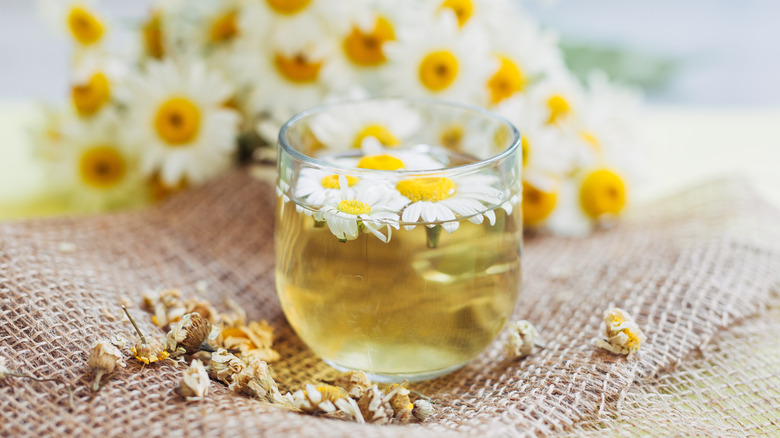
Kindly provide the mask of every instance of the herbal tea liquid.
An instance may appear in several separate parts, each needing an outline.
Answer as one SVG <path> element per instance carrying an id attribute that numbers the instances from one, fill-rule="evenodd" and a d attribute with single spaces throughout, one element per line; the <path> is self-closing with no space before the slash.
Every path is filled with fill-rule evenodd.
<path id="1" fill-rule="evenodd" d="M 275 245 L 277 253 L 276 280 L 280 301 L 288 320 L 301 338 L 313 351 L 336 367 L 362 370 L 372 375 L 406 377 L 425 379 L 458 367 L 473 358 L 491 342 L 503 327 L 512 312 L 521 282 L 520 252 L 522 235 L 521 212 L 517 205 L 509 215 L 501 208 L 495 209 L 496 221 L 492 227 L 487 220 L 478 225 L 462 219 L 456 232 L 451 233 L 441 230 L 434 248 L 429 247 L 432 233 L 420 224 L 412 230 L 393 230 L 390 242 L 384 243 L 369 233 L 363 233 L 356 239 L 340 243 L 323 223 L 316 223 L 311 216 L 298 212 L 292 202 L 284 204 L 278 199 Z"/>

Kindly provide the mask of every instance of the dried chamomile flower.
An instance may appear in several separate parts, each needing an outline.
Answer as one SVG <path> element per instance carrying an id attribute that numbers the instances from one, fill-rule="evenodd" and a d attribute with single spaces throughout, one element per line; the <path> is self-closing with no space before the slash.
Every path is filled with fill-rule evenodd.
<path id="1" fill-rule="evenodd" d="M 109 375 L 114 372 L 117 366 L 125 367 L 123 356 L 118 348 L 113 345 L 108 341 L 104 340 L 100 340 L 91 348 L 88 360 L 88 366 L 95 376 L 91 388 L 93 392 L 97 391 L 100 387 L 101 378 L 105 375 Z"/>
<path id="2" fill-rule="evenodd" d="M 144 294 L 143 299 L 143 304 L 145 309 L 153 314 L 152 320 L 157 326 L 165 328 L 171 323 L 179 320 L 186 313 L 186 308 L 181 299 L 181 292 L 177 289 L 168 289 L 158 292 L 160 293 L 150 291 Z"/>
<path id="3" fill-rule="evenodd" d="M 194 359 L 189 366 L 184 372 L 181 380 L 177 388 L 177 392 L 181 395 L 188 401 L 200 400 L 204 398 L 208 391 L 210 384 L 210 380 L 206 369 L 200 360 Z"/>
<path id="4" fill-rule="evenodd" d="M 513 358 L 521 358 L 527 356 L 532 352 L 538 332 L 533 324 L 525 320 L 522 320 L 510 323 L 509 328 L 510 332 L 506 347 L 506 351 L 509 356 Z"/>
<path id="5" fill-rule="evenodd" d="M 220 334 L 220 345 L 227 349 L 240 351 L 241 357 L 253 357 L 268 362 L 272 362 L 278 360 L 280 356 L 276 351 L 272 349 L 273 339 L 273 328 L 265 321 L 255 321 L 248 325 L 235 327 L 223 328 Z"/>
<path id="6" fill-rule="evenodd" d="M 311 384 L 307 384 L 304 390 L 299 390 L 292 394 L 294 404 L 302 411 L 308 413 L 330 413 L 334 412 L 338 409 L 335 404 L 336 400 L 348 398 L 349 396 L 344 389 L 334 386 L 325 384 L 317 386 Z"/>
<path id="7" fill-rule="evenodd" d="M 639 327 L 633 319 L 625 310 L 618 308 L 611 308 L 604 312 L 605 332 L 606 339 L 597 339 L 596 345 L 615 354 L 627 354 L 629 359 L 637 352 L 646 338 Z"/>
<path id="8" fill-rule="evenodd" d="M 196 298 L 190 298 L 183 302 L 187 313 L 197 313 L 207 320 L 213 324 L 217 322 L 217 318 L 218 314 L 215 308 L 206 300 L 200 300 Z"/>
<path id="9" fill-rule="evenodd" d="M 403 423 L 408 422 L 411 417 L 414 406 L 409 397 L 410 390 L 404 387 L 404 383 L 401 384 L 395 384 L 391 386 L 391 391 L 384 397 L 389 400 L 389 401 L 393 411 L 393 417 L 395 421 Z"/>
<path id="10" fill-rule="evenodd" d="M 334 403 L 338 410 L 342 412 L 348 416 L 352 420 L 357 422 L 361 424 L 366 423 L 363 417 L 357 402 L 352 398 L 349 397 L 337 399 Z"/>
<path id="11" fill-rule="evenodd" d="M 233 374 L 231 383 L 228 386 L 232 391 L 252 397 L 262 399 L 272 403 L 281 398 L 277 385 L 270 373 L 267 363 L 256 358 L 249 358 L 244 361 L 245 367 L 237 373 Z"/>
<path id="12" fill-rule="evenodd" d="M 367 389 L 371 387 L 372 383 L 363 371 L 348 371 L 340 374 L 333 382 L 333 384 L 346 390 L 350 397 L 357 399 L 359 399 Z"/>
<path id="13" fill-rule="evenodd" d="M 159 361 L 166 359 L 169 355 L 163 343 L 154 337 L 147 339 L 140 330 L 125 306 L 121 306 L 139 336 L 139 340 L 131 350 L 135 359 L 147 365 Z"/>
<path id="14" fill-rule="evenodd" d="M 372 385 L 363 395 L 358 401 L 358 406 L 366 422 L 378 424 L 386 424 L 390 422 L 394 415 L 393 408 L 388 399 L 386 399 L 385 395 L 382 391 L 378 389 L 377 385 Z"/>
<path id="15" fill-rule="evenodd" d="M 229 385 L 232 383 L 234 375 L 242 372 L 247 365 L 241 359 L 224 349 L 218 349 L 216 352 L 212 353 L 210 363 L 208 367 L 209 375 L 213 378 Z"/>
<path id="16" fill-rule="evenodd" d="M 180 321 L 172 323 L 166 339 L 166 348 L 172 357 L 177 357 L 186 354 L 192 354 L 200 350 L 201 346 L 210 334 L 212 329 L 211 323 L 198 313 L 189 313 L 184 315 Z"/>
<path id="17" fill-rule="evenodd" d="M 413 403 L 412 416 L 417 420 L 421 422 L 428 418 L 432 414 L 434 410 L 432 403 L 427 400 L 423 399 L 418 399 Z"/>
<path id="18" fill-rule="evenodd" d="M 234 327 L 238 327 L 246 325 L 247 318 L 245 310 L 240 305 L 230 298 L 225 299 L 225 303 L 232 311 L 228 313 L 222 313 L 218 315 L 218 321 L 223 328 Z"/>

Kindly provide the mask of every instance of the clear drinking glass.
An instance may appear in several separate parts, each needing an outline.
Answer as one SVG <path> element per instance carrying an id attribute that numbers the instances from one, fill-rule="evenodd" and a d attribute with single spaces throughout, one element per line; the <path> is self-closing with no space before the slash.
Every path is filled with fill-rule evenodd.
<path id="1" fill-rule="evenodd" d="M 520 135 L 506 120 L 484 110 L 432 100 L 396 99 L 375 99 L 321 106 L 295 116 L 280 130 L 277 190 L 278 198 L 275 237 L 277 291 L 285 316 L 302 340 L 325 361 L 341 370 L 363 370 L 375 381 L 424 380 L 455 370 L 480 353 L 497 336 L 514 309 L 521 282 L 521 243 L 522 239 Z"/>

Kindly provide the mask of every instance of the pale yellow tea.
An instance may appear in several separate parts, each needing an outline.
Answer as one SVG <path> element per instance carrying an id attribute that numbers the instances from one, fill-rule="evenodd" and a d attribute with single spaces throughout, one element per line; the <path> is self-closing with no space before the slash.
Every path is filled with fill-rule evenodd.
<path id="1" fill-rule="evenodd" d="M 495 208 L 495 225 L 486 220 L 478 225 L 462 219 L 456 232 L 448 233 L 438 225 L 432 228 L 420 224 L 411 230 L 394 230 L 388 243 L 365 231 L 354 240 L 338 241 L 325 225 L 291 202 L 284 203 L 279 197 L 276 248 L 277 252 L 276 281 L 281 303 L 288 320 L 302 339 L 314 352 L 337 368 L 362 370 L 379 379 L 394 380 L 405 377 L 417 380 L 435 376 L 460 366 L 476 356 L 497 336 L 512 312 L 520 288 L 521 214 L 519 208 Z"/>

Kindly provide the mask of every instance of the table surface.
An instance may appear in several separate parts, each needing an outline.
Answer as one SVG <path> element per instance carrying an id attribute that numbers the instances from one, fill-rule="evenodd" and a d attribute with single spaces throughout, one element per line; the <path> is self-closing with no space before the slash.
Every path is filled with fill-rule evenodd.
<path id="1" fill-rule="evenodd" d="M 780 108 L 719 108 L 664 106 L 648 106 L 640 124 L 645 170 L 644 178 L 633 188 L 633 201 L 637 204 L 647 203 L 692 185 L 723 176 L 745 176 L 767 200 L 780 208 Z M 46 200 L 46 189 L 43 170 L 33 157 L 29 130 L 38 114 L 38 105 L 29 101 L 0 101 L 0 219 L 15 218 L 57 213 L 59 209 Z"/>

